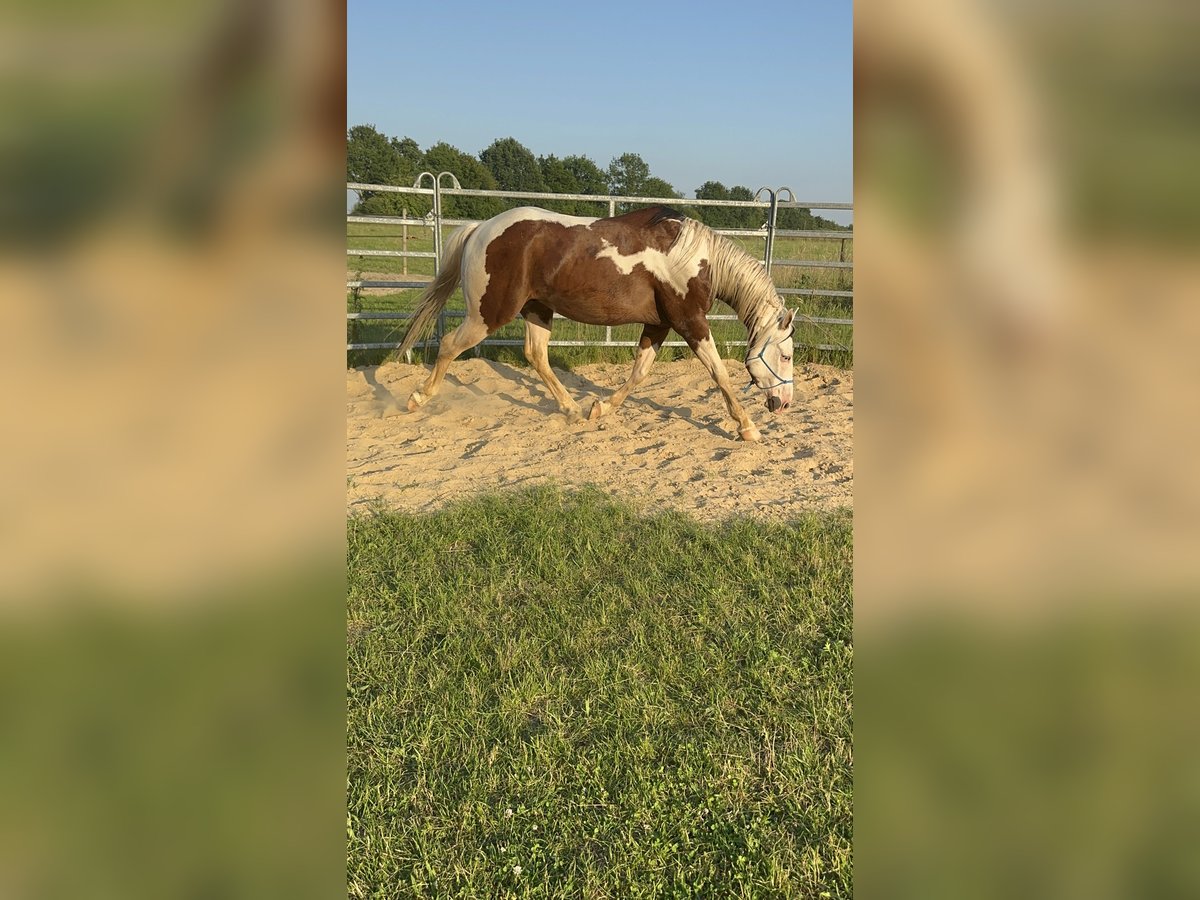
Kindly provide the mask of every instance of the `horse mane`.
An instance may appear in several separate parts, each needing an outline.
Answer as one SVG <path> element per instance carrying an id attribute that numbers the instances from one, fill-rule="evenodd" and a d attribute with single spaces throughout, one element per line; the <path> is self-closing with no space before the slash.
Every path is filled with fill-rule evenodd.
<path id="1" fill-rule="evenodd" d="M 692 219 L 685 219 L 679 235 L 672 248 L 684 254 L 697 253 L 707 257 L 714 294 L 731 307 L 748 330 L 748 338 L 753 344 L 755 334 L 765 321 L 776 316 L 784 308 L 775 285 L 762 263 L 726 237 L 718 234 L 704 224 Z"/>
<path id="2" fill-rule="evenodd" d="M 646 224 L 648 228 L 655 225 L 665 220 L 682 220 L 686 219 L 686 215 L 673 208 L 665 205 L 661 205 L 656 207 L 652 207 L 653 211 L 652 215 Z"/>

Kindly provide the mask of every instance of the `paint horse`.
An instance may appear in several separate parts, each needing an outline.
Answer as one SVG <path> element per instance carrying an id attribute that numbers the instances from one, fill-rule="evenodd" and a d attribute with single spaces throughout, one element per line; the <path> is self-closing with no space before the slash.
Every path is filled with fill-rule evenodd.
<path id="1" fill-rule="evenodd" d="M 760 432 L 736 397 L 705 318 L 717 297 L 730 305 L 748 330 L 748 348 L 745 364 L 752 382 L 764 392 L 770 413 L 788 408 L 793 398 L 793 312 L 786 309 L 764 267 L 727 238 L 667 207 L 658 206 L 604 219 L 567 216 L 532 207 L 512 209 L 483 222 L 464 225 L 447 240 L 441 271 L 422 295 L 400 349 L 403 354 L 431 330 L 446 301 L 461 281 L 467 310 L 461 326 L 443 337 L 434 368 L 425 383 L 408 398 L 408 409 L 414 412 L 437 393 L 450 362 L 519 315 L 526 319 L 525 354 L 571 422 L 582 420 L 581 411 L 550 368 L 547 351 L 554 314 L 595 325 L 644 325 L 630 378 L 605 402 L 596 399 L 587 416 L 592 420 L 619 406 L 648 372 L 669 330 L 674 329 L 709 370 L 744 441 L 759 440 Z"/>

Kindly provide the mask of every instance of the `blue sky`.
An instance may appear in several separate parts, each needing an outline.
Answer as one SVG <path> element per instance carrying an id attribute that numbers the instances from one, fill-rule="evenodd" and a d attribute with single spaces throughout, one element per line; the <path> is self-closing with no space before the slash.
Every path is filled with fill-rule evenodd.
<path id="1" fill-rule="evenodd" d="M 852 198 L 852 7 L 849 0 L 758 0 L 752 3 L 662 0 L 604 2 L 464 0 L 452 4 L 348 0 L 348 125 L 370 123 L 386 134 L 411 137 L 424 149 L 442 140 L 475 155 L 497 138 L 513 136 L 536 154 L 587 154 L 604 169 L 612 158 L 626 152 L 640 153 L 652 171 L 689 198 L 706 179 L 751 187 L 790 185 L 800 200 L 846 202 Z"/>

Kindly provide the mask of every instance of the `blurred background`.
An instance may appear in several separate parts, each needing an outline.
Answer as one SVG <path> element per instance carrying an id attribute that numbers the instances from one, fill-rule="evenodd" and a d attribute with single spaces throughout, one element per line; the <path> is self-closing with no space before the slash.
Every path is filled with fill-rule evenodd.
<path id="1" fill-rule="evenodd" d="M 856 486 L 856 877 L 864 897 L 1191 897 L 1200 893 L 1200 780 L 1195 703 L 1200 643 L 1195 601 L 1200 590 L 1200 420 L 1196 416 L 1200 326 L 1200 175 L 1200 73 L 1196 53 L 1200 8 L 1171 2 L 990 2 L 983 0 L 858 1 L 855 5 L 856 228 L 858 235 Z"/>
<path id="2" fill-rule="evenodd" d="M 0 87 L 5 103 L 0 202 L 5 467 L 0 489 L 0 891 L 3 897 L 336 896 L 344 889 L 344 580 L 343 319 L 344 241 L 344 8 L 340 3 L 266 0 L 98 3 L 45 0 L 7 4 L 0 16 Z"/>

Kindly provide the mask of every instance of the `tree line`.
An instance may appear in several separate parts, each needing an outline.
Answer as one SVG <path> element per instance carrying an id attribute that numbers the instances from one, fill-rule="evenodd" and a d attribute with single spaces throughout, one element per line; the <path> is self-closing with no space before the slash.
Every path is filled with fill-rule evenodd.
<path id="1" fill-rule="evenodd" d="M 397 138 L 380 133 L 373 124 L 354 125 L 347 133 L 347 180 L 351 182 L 411 186 L 420 172 L 453 172 L 463 188 L 497 190 L 674 198 L 682 212 L 715 228 L 759 228 L 766 220 L 765 208 L 691 206 L 671 184 L 651 174 L 649 165 L 637 153 L 625 153 L 612 159 L 605 170 L 585 155 L 537 156 L 513 137 L 499 138 L 475 157 L 443 141 L 423 151 L 411 137 Z M 607 216 L 607 201 L 567 200 L 524 201 L 500 198 L 443 196 L 443 213 L 450 218 L 486 219 L 516 205 L 535 204 L 567 215 Z M 356 215 L 400 216 L 406 209 L 409 216 L 422 217 L 432 209 L 430 196 L 363 191 L 351 212 Z M 813 214 L 807 209 L 779 209 L 778 227 L 801 230 L 846 230 L 844 226 Z M 695 199 L 726 200 L 753 200 L 753 192 L 742 184 L 728 188 L 719 181 L 707 181 L 695 190 Z M 619 203 L 618 212 L 626 211 Z"/>

